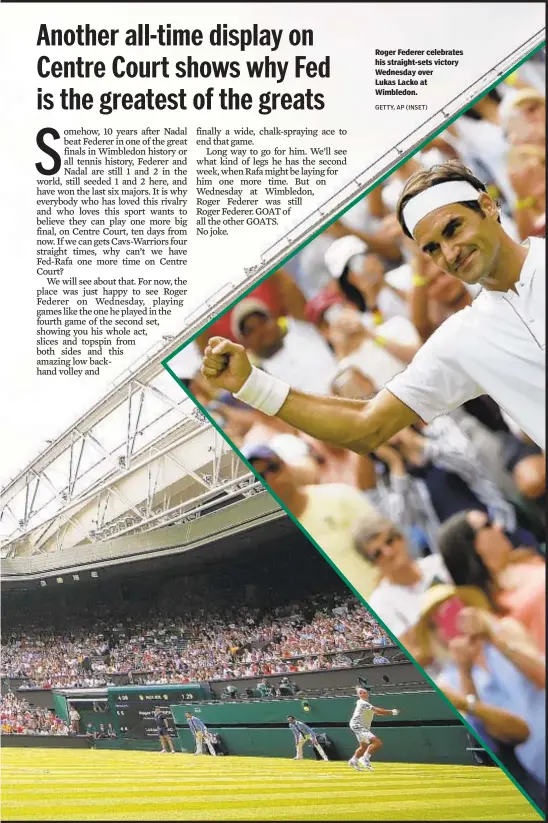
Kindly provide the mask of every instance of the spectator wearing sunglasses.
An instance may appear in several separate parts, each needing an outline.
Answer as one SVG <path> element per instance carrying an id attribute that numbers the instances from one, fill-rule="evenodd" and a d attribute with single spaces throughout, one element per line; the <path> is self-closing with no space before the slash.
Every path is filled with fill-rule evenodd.
<path id="1" fill-rule="evenodd" d="M 500 524 L 492 521 L 483 511 L 469 511 L 459 513 L 448 519 L 439 530 L 438 546 L 448 571 L 454 583 L 459 586 L 475 586 L 483 591 L 496 613 L 510 616 L 522 624 L 541 653 L 545 652 L 546 591 L 545 561 L 540 555 L 526 548 L 515 548 L 508 535 Z"/>
<path id="2" fill-rule="evenodd" d="M 379 517 L 360 522 L 354 531 L 354 545 L 356 553 L 378 569 L 380 582 L 368 600 L 370 607 L 386 625 L 389 630 L 398 638 L 417 659 L 422 657 L 421 649 L 417 645 L 415 637 L 415 627 L 420 616 L 423 594 L 432 584 L 451 581 L 440 554 L 433 554 L 426 557 L 417 559 L 412 556 L 408 542 L 401 530 L 389 519 Z"/>
<path id="3" fill-rule="evenodd" d="M 368 599 L 378 581 L 379 574 L 375 565 L 354 551 L 353 534 L 355 523 L 361 520 L 366 522 L 377 518 L 378 514 L 362 493 L 350 485 L 331 483 L 308 485 L 301 482 L 298 475 L 271 446 L 264 444 L 254 444 L 243 448 L 242 453 L 280 501 L 334 564 L 346 579 L 351 581 L 354 588 L 364 599 Z"/>

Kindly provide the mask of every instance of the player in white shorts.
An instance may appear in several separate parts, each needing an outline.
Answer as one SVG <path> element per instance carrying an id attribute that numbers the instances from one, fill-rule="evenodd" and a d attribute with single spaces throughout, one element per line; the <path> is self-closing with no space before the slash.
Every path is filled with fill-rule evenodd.
<path id="1" fill-rule="evenodd" d="M 370 760 L 372 754 L 382 747 L 383 743 L 371 730 L 371 725 L 375 714 L 382 715 L 399 715 L 399 709 L 385 709 L 373 706 L 369 701 L 369 693 L 365 688 L 357 687 L 358 698 L 355 709 L 349 724 L 350 729 L 354 732 L 359 744 L 348 764 L 353 768 L 359 771 L 366 770 L 373 770 Z"/>

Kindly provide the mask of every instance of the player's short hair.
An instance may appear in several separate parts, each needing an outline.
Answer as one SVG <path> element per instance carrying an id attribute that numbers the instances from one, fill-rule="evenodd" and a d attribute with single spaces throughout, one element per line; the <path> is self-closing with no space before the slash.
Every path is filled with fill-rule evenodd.
<path id="1" fill-rule="evenodd" d="M 295 720 L 295 717 L 292 715 L 288 715 L 286 719 L 289 720 Z"/>
<path id="2" fill-rule="evenodd" d="M 439 184 L 451 181 L 462 181 L 467 182 L 480 192 L 487 192 L 487 186 L 465 166 L 457 160 L 451 160 L 442 164 L 436 165 L 428 169 L 422 169 L 414 173 L 407 181 L 397 203 L 396 210 L 397 219 L 405 235 L 413 240 L 413 237 L 406 225 L 403 215 L 403 210 L 408 201 L 425 190 Z M 477 200 L 463 201 L 462 205 L 485 217 L 485 213 Z"/>

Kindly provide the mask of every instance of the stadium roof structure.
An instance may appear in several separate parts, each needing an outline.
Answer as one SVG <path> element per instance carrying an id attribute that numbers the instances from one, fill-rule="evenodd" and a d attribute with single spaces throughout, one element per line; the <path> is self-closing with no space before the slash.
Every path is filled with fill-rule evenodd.
<path id="1" fill-rule="evenodd" d="M 0 492 L 0 517 L 5 538 L 0 548 L 3 577 L 82 563 L 126 557 L 136 552 L 173 547 L 173 536 L 177 530 L 179 540 L 190 540 L 189 524 L 221 508 L 253 496 L 271 497 L 163 367 L 162 360 L 193 333 L 192 326 L 179 336 L 161 341 L 121 375 L 110 391 L 13 478 Z M 202 314 L 195 322 L 198 329 L 209 319 Z M 278 504 L 263 506 L 266 515 Z M 243 513 L 239 520 L 243 526 L 247 520 Z"/>
<path id="2" fill-rule="evenodd" d="M 545 35 L 543 28 L 475 81 L 345 185 L 284 236 L 264 250 L 257 265 L 245 270 L 245 275 L 239 284 L 228 283 L 185 320 L 185 331 L 159 343 L 119 377 L 109 392 L 0 490 L 0 519 L 2 575 L 8 574 L 14 563 L 46 564 L 45 558 L 66 553 L 78 554 L 81 561 L 106 545 L 120 553 L 120 538 L 125 538 L 126 554 L 138 537 L 199 517 L 206 508 L 218 501 L 228 504 L 240 494 L 250 496 L 262 492 L 262 488 L 161 365 L 162 361 L 262 278 L 279 267 L 302 246 L 359 199 L 449 123 L 542 44 Z"/>

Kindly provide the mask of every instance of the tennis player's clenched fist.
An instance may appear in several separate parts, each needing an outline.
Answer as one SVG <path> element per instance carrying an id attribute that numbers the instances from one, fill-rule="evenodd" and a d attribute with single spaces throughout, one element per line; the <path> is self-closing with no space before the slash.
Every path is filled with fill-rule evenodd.
<path id="1" fill-rule="evenodd" d="M 226 390 L 234 394 L 240 390 L 249 377 L 252 368 L 244 347 L 221 337 L 212 337 L 208 342 L 202 362 L 201 373 L 212 387 Z"/>

